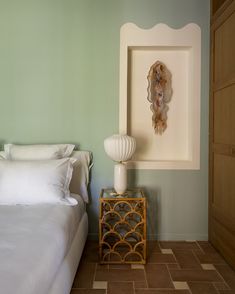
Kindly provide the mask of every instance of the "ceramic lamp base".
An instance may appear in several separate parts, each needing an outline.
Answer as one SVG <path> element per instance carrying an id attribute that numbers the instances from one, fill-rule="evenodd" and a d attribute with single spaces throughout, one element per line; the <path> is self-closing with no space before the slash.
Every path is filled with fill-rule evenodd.
<path id="1" fill-rule="evenodd" d="M 115 164 L 114 169 L 114 187 L 115 191 L 119 194 L 123 194 L 126 191 L 127 187 L 127 172 L 126 165 L 122 163 L 117 163 L 119 164 Z"/>

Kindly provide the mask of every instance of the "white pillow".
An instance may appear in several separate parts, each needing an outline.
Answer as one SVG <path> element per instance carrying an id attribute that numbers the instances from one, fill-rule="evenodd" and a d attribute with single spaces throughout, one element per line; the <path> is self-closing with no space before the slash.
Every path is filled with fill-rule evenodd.
<path id="1" fill-rule="evenodd" d="M 78 194 L 83 197 L 84 200 L 87 204 L 89 201 L 88 192 L 87 187 L 89 183 L 89 171 L 93 164 L 91 163 L 92 159 L 92 155 L 91 152 L 87 151 L 74 151 L 70 154 L 72 158 L 76 159 L 75 163 L 73 165 L 73 173 L 69 188 L 71 193 Z M 0 151 L 0 160 L 2 159 L 3 160 L 7 158 L 6 154 L 4 151 Z"/>
<path id="2" fill-rule="evenodd" d="M 73 151 L 71 155 L 73 159 L 74 158 L 78 160 L 73 164 L 73 173 L 72 178 L 70 184 L 70 189 L 71 193 L 79 194 L 79 195 L 83 197 L 83 199 L 87 204 L 89 201 L 88 192 L 87 187 L 89 183 L 89 173 L 90 169 L 92 166 L 91 162 L 92 158 L 91 152 L 87 151 Z"/>
<path id="3" fill-rule="evenodd" d="M 75 199 L 70 197 L 69 186 L 73 170 L 73 159 L 63 158 L 65 159 L 34 161 L 22 161 L 0 160 L 0 204 L 27 204 L 50 203 L 62 203 L 70 205 L 74 205 L 78 203 Z"/>
<path id="4" fill-rule="evenodd" d="M 4 149 L 6 156 L 6 158 L 10 160 L 41 160 L 58 159 L 70 156 L 75 146 L 76 145 L 70 144 L 52 144 L 48 145 L 44 144 L 36 145 L 22 145 L 6 144 L 4 145 Z"/>
<path id="5" fill-rule="evenodd" d="M 6 159 L 6 156 L 4 151 L 0 151 L 0 160 L 5 159 Z"/>

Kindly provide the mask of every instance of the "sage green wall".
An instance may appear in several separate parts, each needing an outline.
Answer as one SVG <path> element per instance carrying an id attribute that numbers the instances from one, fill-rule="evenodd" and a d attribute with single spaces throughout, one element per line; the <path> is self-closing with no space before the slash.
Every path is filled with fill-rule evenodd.
<path id="1" fill-rule="evenodd" d="M 103 141 L 105 137 L 118 132 L 119 76 L 119 33 L 121 25 L 127 22 L 133 22 L 144 28 L 149 28 L 161 22 L 178 29 L 190 22 L 196 22 L 202 29 L 202 78 L 201 101 L 201 169 L 197 171 L 176 171 L 138 170 L 130 172 L 130 185 L 145 186 L 149 202 L 148 215 L 148 231 L 151 237 L 158 237 L 166 239 L 207 239 L 208 138 L 208 100 L 209 26 L 209 0 L 20 0 L 0 0 L 0 143 L 10 142 L 19 143 L 45 143 L 72 142 L 78 144 L 81 149 L 92 150 L 94 158 L 94 166 L 92 170 L 91 193 L 91 204 L 89 205 L 90 229 L 91 236 L 97 236 L 98 224 L 97 220 L 98 206 L 98 199 L 101 187 L 111 186 L 113 177 L 113 164 L 106 156 L 103 149 Z"/>

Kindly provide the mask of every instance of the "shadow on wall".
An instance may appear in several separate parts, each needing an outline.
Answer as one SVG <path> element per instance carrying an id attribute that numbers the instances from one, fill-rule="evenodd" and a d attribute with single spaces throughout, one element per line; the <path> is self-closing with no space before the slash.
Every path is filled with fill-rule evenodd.
<path id="1" fill-rule="evenodd" d="M 161 191 L 158 187 L 158 189 L 148 189 L 144 188 L 144 191 L 147 199 L 147 239 L 151 240 L 155 240 L 158 239 L 159 235 L 161 234 L 160 230 L 161 226 L 161 212 L 160 207 L 161 207 L 160 203 L 161 199 Z M 148 204 L 152 203 L 149 206 Z"/>
<path id="2" fill-rule="evenodd" d="M 1 139 L 0 140 L 0 151 L 3 151 L 4 149 L 4 144 L 6 144 L 6 141 Z"/>
<path id="3" fill-rule="evenodd" d="M 140 187 L 137 185 L 137 181 L 136 174 L 135 170 L 128 170 L 128 186 L 129 188 L 136 187 L 143 188 L 147 201 L 147 239 L 151 240 L 155 240 L 158 239 L 161 234 L 160 227 L 161 229 L 161 204 L 160 206 L 161 200 L 161 190 L 158 186 L 154 189 L 144 187 Z"/>

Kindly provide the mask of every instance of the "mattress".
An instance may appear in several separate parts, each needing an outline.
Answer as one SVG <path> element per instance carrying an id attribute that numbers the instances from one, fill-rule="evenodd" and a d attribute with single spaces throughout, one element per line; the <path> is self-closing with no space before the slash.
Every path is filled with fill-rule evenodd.
<path id="1" fill-rule="evenodd" d="M 12 294 L 17 290 L 17 294 L 43 294 L 48 293 L 52 283 L 56 276 L 57 272 L 69 250 L 80 222 L 85 212 L 85 205 L 81 197 L 77 196 L 78 205 L 74 206 L 57 205 L 53 204 L 29 205 L 0 206 L 0 276 L 1 294 Z"/>

